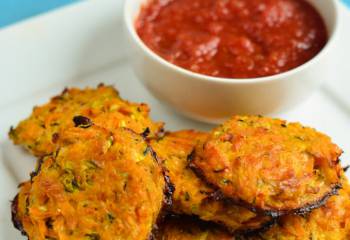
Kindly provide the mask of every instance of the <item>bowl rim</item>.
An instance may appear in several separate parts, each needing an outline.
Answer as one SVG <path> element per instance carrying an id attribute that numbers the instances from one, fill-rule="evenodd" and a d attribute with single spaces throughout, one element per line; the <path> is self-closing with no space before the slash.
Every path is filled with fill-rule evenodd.
<path id="1" fill-rule="evenodd" d="M 334 21 L 333 28 L 328 30 L 329 37 L 327 42 L 325 46 L 311 59 L 301 65 L 297 67 L 284 72 L 273 75 L 261 77 L 253 78 L 229 78 L 215 77 L 199 73 L 194 72 L 181 67 L 169 62 L 160 56 L 147 46 L 139 36 L 137 33 L 134 22 L 135 20 L 131 13 L 131 6 L 136 0 L 125 0 L 123 9 L 124 15 L 123 13 L 124 22 L 128 31 L 132 38 L 137 44 L 149 57 L 154 59 L 161 64 L 179 73 L 188 77 L 203 81 L 210 82 L 214 82 L 232 84 L 248 84 L 268 82 L 279 81 L 284 79 L 288 79 L 289 76 L 294 75 L 301 72 L 320 61 L 322 57 L 326 55 L 335 44 L 334 43 L 338 34 L 339 30 L 340 3 L 336 0 L 326 0 L 333 4 L 334 14 Z M 324 21 L 324 16 L 318 11 L 322 18 Z M 140 7 L 143 6 L 141 2 Z"/>

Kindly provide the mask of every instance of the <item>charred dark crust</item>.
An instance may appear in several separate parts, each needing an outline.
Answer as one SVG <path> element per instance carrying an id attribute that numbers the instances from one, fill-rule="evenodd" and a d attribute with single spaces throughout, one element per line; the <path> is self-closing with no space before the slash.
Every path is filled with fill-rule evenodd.
<path id="1" fill-rule="evenodd" d="M 341 183 L 335 184 L 331 187 L 331 190 L 319 200 L 309 204 L 305 205 L 305 206 L 294 211 L 292 212 L 298 215 L 304 215 L 311 212 L 313 210 L 321 207 L 325 205 L 330 197 L 331 197 L 338 194 L 339 190 L 342 189 L 342 184 Z M 288 211 L 287 214 L 289 214 Z"/>
<path id="2" fill-rule="evenodd" d="M 159 226 L 163 226 L 161 225 L 164 224 L 165 219 L 167 215 L 165 215 L 167 214 L 163 212 L 159 214 L 156 224 L 154 224 L 151 232 L 147 239 L 148 240 L 160 240 L 161 232 L 161 230 Z"/>
<path id="3" fill-rule="evenodd" d="M 149 128 L 148 127 L 143 131 L 145 132 L 141 133 L 142 137 L 145 139 L 149 136 L 150 132 L 151 132 Z"/>
<path id="4" fill-rule="evenodd" d="M 151 240 L 157 240 L 161 234 L 158 226 L 162 225 L 164 223 L 165 219 L 169 214 L 171 208 L 173 204 L 173 194 L 175 190 L 174 184 L 170 181 L 170 177 L 168 175 L 168 171 L 163 167 L 162 166 L 162 171 L 164 176 L 165 184 L 165 186 L 163 192 L 164 196 L 163 203 L 163 207 L 157 218 L 156 224 L 154 225 L 151 233 L 148 239 Z"/>
<path id="5" fill-rule="evenodd" d="M 59 95 L 61 96 L 67 93 L 68 93 L 69 89 L 68 87 L 65 87 L 61 94 Z"/>
<path id="6" fill-rule="evenodd" d="M 45 159 L 51 157 L 56 158 L 60 150 L 61 149 L 57 149 L 56 151 L 50 154 L 45 155 L 39 158 L 36 164 L 37 164 L 36 169 L 32 172 L 30 174 L 30 181 L 32 182 L 34 177 L 35 177 L 40 174 L 40 173 L 42 169 L 42 164 L 44 163 Z"/>
<path id="7" fill-rule="evenodd" d="M 193 165 L 194 166 L 193 162 L 195 155 L 195 149 L 193 149 L 189 155 L 187 157 L 187 161 L 190 167 L 193 168 L 191 166 Z"/>
<path id="8" fill-rule="evenodd" d="M 22 222 L 18 218 L 17 214 L 18 208 L 18 193 L 13 200 L 11 204 L 11 216 L 12 222 L 15 228 L 19 230 L 20 231 L 22 235 L 27 236 L 27 235 L 23 227 Z"/>
<path id="9" fill-rule="evenodd" d="M 152 232 L 149 237 L 148 240 L 155 240 L 159 239 L 160 234 L 161 235 L 159 227 L 165 220 L 165 218 L 169 215 L 171 207 L 172 207 L 173 203 L 173 194 L 175 190 L 175 187 L 173 183 L 172 183 L 167 170 L 162 163 L 157 154 L 151 146 L 150 141 L 145 134 L 141 134 L 141 135 L 146 142 L 148 146 L 147 149 L 160 167 L 161 167 L 162 173 L 164 177 L 165 185 L 163 192 L 164 196 L 163 203 L 163 207 L 159 215 L 158 216 L 157 221 L 153 228 Z"/>
<path id="10" fill-rule="evenodd" d="M 173 194 L 175 190 L 175 187 L 173 183 L 172 183 L 168 174 L 167 171 L 163 170 L 164 178 L 165 182 L 164 197 L 165 195 L 164 202 L 167 207 L 171 207 L 173 204 Z"/>
<path id="11" fill-rule="evenodd" d="M 307 204 L 302 207 L 296 209 L 286 210 L 269 210 L 256 207 L 242 200 L 233 199 L 224 195 L 220 189 L 215 185 L 209 182 L 206 178 L 204 172 L 193 163 L 195 155 L 195 149 L 188 157 L 189 166 L 194 172 L 194 173 L 211 187 L 217 191 L 217 195 L 221 200 L 230 201 L 233 203 L 246 208 L 251 211 L 259 215 L 263 215 L 271 217 L 275 219 L 285 215 L 295 214 L 298 215 L 304 215 L 310 212 L 315 209 L 319 208 L 325 205 L 328 199 L 333 196 L 338 194 L 338 192 L 342 187 L 341 183 L 333 184 L 330 188 L 332 189 L 318 200 Z"/>
<path id="12" fill-rule="evenodd" d="M 215 222 L 218 224 L 225 227 L 226 230 L 233 234 L 236 234 L 244 236 L 251 236 L 264 232 L 268 230 L 277 222 L 277 218 L 273 218 L 269 216 L 262 215 L 258 215 L 250 221 L 259 220 L 260 224 L 255 227 L 251 226 L 248 228 L 243 228 L 232 230 L 234 229 L 230 229 L 230 227 L 225 225 L 225 223 L 221 222 Z M 231 199 L 225 198 L 221 192 L 220 191 L 216 191 L 211 193 L 210 193 L 208 197 L 205 199 L 206 203 L 214 202 L 216 201 L 220 201 L 229 206 L 230 205 L 234 205 L 237 203 L 234 203 Z M 249 225 L 249 223 L 247 223 L 243 225 Z"/>
<path id="13" fill-rule="evenodd" d="M 52 140 L 51 138 L 52 143 L 56 144 L 58 142 L 59 138 L 59 134 L 57 133 L 53 133 L 52 136 Z"/>
<path id="14" fill-rule="evenodd" d="M 251 226 L 248 228 L 235 229 L 235 230 L 232 229 L 224 223 L 222 222 L 215 222 L 218 224 L 224 227 L 229 232 L 233 234 L 245 236 L 253 236 L 259 233 L 260 233 L 264 232 L 268 230 L 277 222 L 277 218 L 273 218 L 269 216 L 262 215 L 258 215 L 254 218 L 250 220 L 252 221 L 257 220 L 261 221 L 261 223 L 255 227 Z M 227 198 L 226 199 L 220 191 L 216 191 L 214 192 L 213 192 L 205 199 L 206 203 L 214 202 L 216 201 L 220 201 L 228 205 L 233 205 L 237 204 L 230 199 Z M 248 223 L 244 224 L 247 225 Z"/>
<path id="15" fill-rule="evenodd" d="M 152 230 L 148 238 L 150 240 L 155 240 L 159 239 L 160 234 L 160 230 L 159 226 L 160 226 L 164 223 L 166 218 L 169 214 L 169 210 L 170 209 L 162 207 L 164 208 L 160 210 L 162 211 L 158 214 L 156 222 L 153 226 Z"/>
<path id="16" fill-rule="evenodd" d="M 232 203 L 232 200 L 225 197 L 221 190 L 216 186 L 208 181 L 207 180 L 205 177 L 204 172 L 193 163 L 193 162 L 195 155 L 195 150 L 194 150 L 188 155 L 187 159 L 188 163 L 188 167 L 208 186 L 214 190 L 214 196 L 217 202 L 218 201 L 231 201 Z M 213 197 L 212 195 L 211 197 Z"/>
<path id="17" fill-rule="evenodd" d="M 205 201 L 209 202 L 212 201 L 220 201 L 224 203 L 225 204 L 233 204 L 247 208 L 246 207 L 236 203 L 236 202 L 229 198 L 225 197 L 223 193 L 214 185 L 208 182 L 204 177 L 202 170 L 198 168 L 194 165 L 192 161 L 195 155 L 195 150 L 194 150 L 189 154 L 188 159 L 189 168 L 206 184 L 206 185 L 214 190 L 213 192 L 209 194 Z M 277 218 L 258 213 L 248 208 L 248 210 L 250 210 L 255 213 L 257 213 L 257 217 L 255 218 L 261 218 L 266 217 L 271 219 L 268 219 L 259 226 L 255 228 L 245 229 L 239 229 L 234 231 L 224 224 L 225 223 L 220 222 L 216 222 L 219 224 L 225 227 L 226 230 L 232 233 L 234 233 L 243 236 L 250 236 L 255 235 L 258 233 L 264 232 L 271 228 L 276 222 Z"/>
<path id="18" fill-rule="evenodd" d="M 97 88 L 100 88 L 107 87 L 113 90 L 115 94 L 119 96 L 121 94 L 119 92 L 114 85 L 107 85 L 103 83 L 101 83 L 97 85 Z"/>
<path id="19" fill-rule="evenodd" d="M 272 218 L 276 218 L 279 216 L 272 216 L 268 214 L 265 213 L 265 211 L 260 211 L 256 208 L 249 205 L 244 202 L 234 199 L 226 197 L 220 189 L 215 185 L 209 182 L 206 178 L 204 172 L 193 163 L 193 160 L 195 156 L 195 151 L 194 149 L 188 157 L 188 165 L 191 170 L 204 182 L 210 187 L 215 190 L 214 195 L 216 201 L 219 201 L 230 202 L 239 206 L 241 206 L 259 215 L 271 216 Z"/>
<path id="20" fill-rule="evenodd" d="M 248 237 L 252 237 L 266 232 L 278 222 L 278 219 L 276 218 L 272 218 L 268 221 L 263 223 L 259 228 L 253 229 L 241 230 L 237 231 L 237 234 L 240 236 Z"/>
<path id="21" fill-rule="evenodd" d="M 302 207 L 296 209 L 286 210 L 268 210 L 255 207 L 251 206 L 250 204 L 243 201 L 240 201 L 236 204 L 238 204 L 249 209 L 254 212 L 258 214 L 262 214 L 266 216 L 269 216 L 275 219 L 276 219 L 282 216 L 295 214 L 293 215 L 300 215 L 302 216 L 309 213 L 314 210 L 319 208 L 325 205 L 330 197 L 331 197 L 338 194 L 339 189 L 341 189 L 343 185 L 339 184 L 335 184 L 331 186 L 331 190 L 318 200 L 307 204 Z"/>
<path id="22" fill-rule="evenodd" d="M 154 158 L 158 165 L 160 165 L 163 169 L 162 163 L 158 156 L 157 155 L 157 154 L 149 143 L 146 141 L 148 146 L 148 152 L 149 150 L 151 154 L 153 158 Z"/>
<path id="23" fill-rule="evenodd" d="M 75 116 L 73 119 L 73 120 L 75 127 L 84 128 L 88 128 L 92 126 L 93 124 L 92 120 L 91 120 L 88 118 L 84 116 L 78 115 L 80 116 Z"/>
<path id="24" fill-rule="evenodd" d="M 343 169 L 344 172 L 347 172 L 349 170 L 350 166 L 349 164 L 347 167 L 346 165 Z"/>
<path id="25" fill-rule="evenodd" d="M 148 145 L 149 150 L 151 153 L 153 157 L 159 166 L 161 167 L 164 178 L 165 183 L 164 194 L 164 200 L 165 209 L 169 209 L 173 204 L 173 194 L 175 190 L 175 187 L 173 183 L 172 183 L 168 173 L 168 170 L 164 167 L 153 148 L 147 143 Z"/>
<path id="26" fill-rule="evenodd" d="M 150 234 L 147 239 L 148 240 L 156 240 L 157 239 L 158 231 L 158 227 L 156 226 L 154 226 L 151 233 Z"/>
<path id="27" fill-rule="evenodd" d="M 58 95 L 55 96 L 50 99 L 53 101 L 59 101 L 64 99 L 64 95 L 65 95 L 69 92 L 69 88 L 67 87 L 65 87 L 62 92 Z"/>
<path id="28" fill-rule="evenodd" d="M 12 126 L 11 125 L 9 132 L 8 131 L 8 135 L 10 138 L 14 138 L 16 134 L 15 133 L 16 131 L 14 127 Z"/>
<path id="29" fill-rule="evenodd" d="M 30 180 L 33 181 L 33 178 L 37 176 L 40 172 L 42 167 L 42 165 L 44 161 L 44 157 L 40 158 L 37 162 L 37 165 L 36 170 L 31 173 L 30 174 Z"/>

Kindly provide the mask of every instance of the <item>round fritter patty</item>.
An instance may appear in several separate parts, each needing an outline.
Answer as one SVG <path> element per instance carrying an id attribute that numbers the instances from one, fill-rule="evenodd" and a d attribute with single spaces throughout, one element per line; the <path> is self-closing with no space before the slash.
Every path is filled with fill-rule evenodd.
<path id="1" fill-rule="evenodd" d="M 50 102 L 42 106 L 34 108 L 30 117 L 24 120 L 15 128 L 11 129 L 9 135 L 15 144 L 22 145 L 37 156 L 44 156 L 55 151 L 56 144 L 56 140 L 60 131 L 78 124 L 80 124 L 82 116 L 92 119 L 95 124 L 108 129 L 111 131 L 119 127 L 126 127 L 131 129 L 138 133 L 142 133 L 149 130 L 151 134 L 155 134 L 163 128 L 163 123 L 153 123 L 149 117 L 149 107 L 145 104 L 141 104 L 131 103 L 120 98 L 118 92 L 112 87 L 100 85 L 97 89 L 87 88 L 82 90 L 74 88 L 64 90 L 61 95 L 52 98 Z"/>
<path id="2" fill-rule="evenodd" d="M 288 123 L 282 120 L 255 116 L 236 116 L 213 130 L 205 143 L 196 147 L 195 156 L 192 161 L 191 166 L 210 183 L 216 186 L 226 196 L 254 210 L 275 216 L 293 212 L 304 213 L 321 206 L 330 196 L 336 193 L 339 187 L 341 168 L 339 162 L 339 157 L 342 152 L 340 148 L 331 142 L 329 137 L 311 128 L 305 127 L 297 123 Z"/>
<path id="3" fill-rule="evenodd" d="M 167 189 L 162 170 L 156 159 L 152 150 L 141 136 L 127 129 L 116 129 L 113 134 L 107 130 L 93 125 L 88 128 L 72 128 L 65 130 L 58 140 L 59 150 L 52 156 L 45 157 L 41 162 L 36 173 L 32 174 L 32 180 L 23 184 L 13 204 L 13 219 L 16 227 L 23 230 L 31 240 L 46 240 L 50 239 L 61 240 L 72 239 L 101 240 L 105 239 L 146 240 L 149 236 L 166 199 L 163 192 Z"/>
<path id="4" fill-rule="evenodd" d="M 236 238 L 225 231 L 219 227 L 206 223 L 187 217 L 182 216 L 180 217 L 168 217 L 161 228 L 159 234 L 155 238 L 155 240 L 235 240 Z"/>
<path id="5" fill-rule="evenodd" d="M 308 215 L 302 216 L 291 215 L 282 217 L 280 223 L 255 239 L 281 240 L 336 240 L 346 240 L 350 239 L 350 188 L 348 182 L 344 178 L 343 189 L 339 190 L 339 195 L 333 196 L 329 199 L 325 206 L 315 210 Z"/>
<path id="6" fill-rule="evenodd" d="M 231 232 L 238 231 L 246 231 L 259 229 L 268 225 L 271 219 L 268 217 L 260 217 L 251 211 L 247 209 L 234 204 L 232 202 L 223 200 L 216 196 L 216 192 L 200 179 L 195 174 L 188 166 L 188 157 L 191 153 L 196 145 L 204 141 L 208 137 L 208 133 L 199 132 L 191 130 L 186 130 L 171 133 L 167 132 L 164 137 L 157 139 L 151 141 L 151 145 L 156 152 L 165 167 L 168 171 L 171 181 L 175 186 L 175 190 L 173 196 L 173 202 L 172 211 L 178 214 L 196 215 L 203 220 L 216 222 L 225 225 Z"/>

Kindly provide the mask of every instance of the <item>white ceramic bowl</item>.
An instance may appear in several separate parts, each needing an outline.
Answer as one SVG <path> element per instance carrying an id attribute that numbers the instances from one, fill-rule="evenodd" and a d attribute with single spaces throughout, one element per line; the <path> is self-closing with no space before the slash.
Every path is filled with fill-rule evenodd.
<path id="1" fill-rule="evenodd" d="M 322 51 L 310 61 L 294 69 L 287 72 L 267 77 L 247 79 L 234 79 L 211 77 L 186 70 L 164 60 L 145 45 L 136 32 L 134 24 L 142 5 L 148 0 L 126 0 L 124 10 L 124 19 L 126 24 L 130 54 L 131 63 L 137 76 L 151 92 L 155 96 L 161 101 L 171 106 L 181 113 L 191 118 L 205 122 L 216 123 L 221 122 L 234 114 L 257 114 L 266 115 L 273 114 L 290 109 L 303 101 L 317 89 L 323 81 L 331 77 L 330 68 L 338 28 L 339 8 L 337 0 L 308 0 L 319 12 L 325 21 L 329 34 L 329 41 Z"/>

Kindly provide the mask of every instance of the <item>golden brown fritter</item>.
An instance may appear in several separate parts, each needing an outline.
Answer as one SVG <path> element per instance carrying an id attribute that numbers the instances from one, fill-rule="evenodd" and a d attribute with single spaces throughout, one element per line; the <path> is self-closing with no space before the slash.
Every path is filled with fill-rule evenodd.
<path id="1" fill-rule="evenodd" d="M 175 190 L 173 196 L 173 204 L 172 211 L 178 214 L 196 215 L 203 220 L 208 221 L 212 221 L 223 224 L 231 231 L 246 231 L 261 228 L 268 225 L 270 217 L 259 217 L 254 213 L 245 208 L 232 204 L 232 202 L 226 202 L 223 200 L 215 199 L 215 191 L 195 175 L 193 171 L 188 166 L 188 162 L 187 158 L 193 150 L 196 144 L 204 141 L 208 137 L 208 133 L 199 132 L 191 130 L 185 130 L 171 133 L 166 133 L 164 137 L 160 139 L 152 140 L 151 145 L 156 152 L 165 167 L 169 172 L 170 179 L 175 186 Z"/>
<path id="2" fill-rule="evenodd" d="M 158 240 L 235 240 L 235 237 L 231 235 L 222 229 L 218 227 L 211 224 L 205 223 L 197 220 L 182 216 L 183 217 L 177 217 L 167 218 L 158 235 L 155 239 Z"/>
<path id="3" fill-rule="evenodd" d="M 340 148 L 331 142 L 329 137 L 311 128 L 305 127 L 297 123 L 287 123 L 286 121 L 256 116 L 236 116 L 213 130 L 205 143 L 196 148 L 196 153 L 191 165 L 198 173 L 203 175 L 206 180 L 221 190 L 224 195 L 250 207 L 272 215 L 281 215 L 292 212 L 303 213 L 311 210 L 323 204 L 327 198 L 334 194 L 339 187 L 341 167 L 338 159 L 342 152 Z"/>
<path id="4" fill-rule="evenodd" d="M 348 183 L 344 176 L 343 184 L 344 188 L 339 191 L 339 196 L 332 196 L 323 207 L 315 210 L 305 217 L 292 215 L 282 217 L 280 224 L 275 226 L 265 233 L 255 239 L 282 240 L 346 240 L 350 239 L 350 188 Z"/>
<path id="5" fill-rule="evenodd" d="M 126 127 L 131 129 L 138 133 L 143 133 L 148 128 L 153 135 L 157 133 L 163 127 L 163 123 L 155 123 L 150 120 L 149 115 L 149 107 L 145 104 L 130 103 L 120 98 L 119 93 L 112 87 L 100 85 L 97 89 L 87 88 L 82 90 L 74 88 L 64 90 L 62 94 L 51 99 L 49 103 L 39 107 L 35 107 L 30 117 L 19 123 L 17 127 L 11 130 L 9 134 L 14 143 L 22 145 L 35 155 L 40 157 L 51 153 L 55 150 L 57 135 L 63 129 L 74 126 L 73 118 L 79 116 L 84 116 L 92 119 L 95 124 L 103 127 L 111 131 L 119 127 Z"/>
<path id="6" fill-rule="evenodd" d="M 45 157 L 41 162 L 36 173 L 32 175 L 32 180 L 23 184 L 18 195 L 13 203 L 13 218 L 16 226 L 27 234 L 30 240 L 67 240 L 82 239 L 87 240 L 106 239 L 145 240 L 149 237 L 163 205 L 166 186 L 162 170 L 155 158 L 154 154 L 143 137 L 127 129 L 116 129 L 113 133 L 94 125 L 87 128 L 70 128 L 64 131 L 58 140 L 59 149 L 55 154 Z"/>

